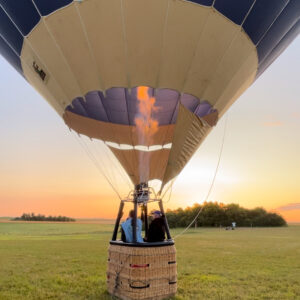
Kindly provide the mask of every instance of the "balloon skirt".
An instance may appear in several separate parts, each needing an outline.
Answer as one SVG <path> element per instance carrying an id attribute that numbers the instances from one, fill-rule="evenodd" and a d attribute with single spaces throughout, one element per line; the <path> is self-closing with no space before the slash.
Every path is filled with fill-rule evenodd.
<path id="1" fill-rule="evenodd" d="M 177 290 L 177 276 L 176 249 L 174 245 L 170 245 L 154 247 L 147 247 L 129 246 L 125 245 L 110 245 L 109 250 L 107 277 L 108 290 L 110 294 L 124 300 L 139 299 L 144 299 L 149 300 L 164 299 L 175 295 Z"/>

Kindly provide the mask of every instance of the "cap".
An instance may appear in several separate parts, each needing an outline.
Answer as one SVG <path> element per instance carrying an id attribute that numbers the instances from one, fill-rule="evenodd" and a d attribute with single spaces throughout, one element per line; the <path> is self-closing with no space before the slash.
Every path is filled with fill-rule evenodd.
<path id="1" fill-rule="evenodd" d="M 161 215 L 161 212 L 158 210 L 153 211 L 151 214 L 154 214 Z"/>

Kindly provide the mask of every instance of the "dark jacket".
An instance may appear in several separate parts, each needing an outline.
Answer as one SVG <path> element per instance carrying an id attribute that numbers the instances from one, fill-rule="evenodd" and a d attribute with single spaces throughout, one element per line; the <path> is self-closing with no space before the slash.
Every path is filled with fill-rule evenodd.
<path id="1" fill-rule="evenodd" d="M 165 237 L 165 228 L 164 221 L 162 217 L 158 218 L 157 218 L 152 221 L 149 227 L 147 239 L 147 242 L 159 242 L 164 241 Z"/>

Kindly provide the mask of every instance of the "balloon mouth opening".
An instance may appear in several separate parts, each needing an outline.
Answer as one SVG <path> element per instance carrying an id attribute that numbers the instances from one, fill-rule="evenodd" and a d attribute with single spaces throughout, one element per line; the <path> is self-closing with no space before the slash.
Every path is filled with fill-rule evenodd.
<path id="1" fill-rule="evenodd" d="M 95 90 L 87 93 L 83 96 L 74 98 L 69 105 L 65 106 L 65 112 L 71 112 L 84 117 L 97 121 L 115 124 L 131 126 L 138 128 L 143 131 L 152 136 L 156 134 L 159 127 L 169 125 L 175 124 L 176 122 L 180 104 L 199 117 L 203 118 L 218 111 L 207 101 L 196 97 L 190 94 L 180 92 L 176 90 L 168 88 L 157 89 L 147 86 L 138 86 L 130 89 L 123 87 L 112 87 L 104 92 Z M 217 118 L 213 119 L 216 123 Z M 209 124 L 214 126 L 215 124 Z"/>

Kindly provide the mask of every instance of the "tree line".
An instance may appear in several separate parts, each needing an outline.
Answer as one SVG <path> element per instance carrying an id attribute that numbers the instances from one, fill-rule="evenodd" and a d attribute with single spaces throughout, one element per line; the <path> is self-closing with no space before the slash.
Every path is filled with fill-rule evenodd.
<path id="1" fill-rule="evenodd" d="M 199 211 L 201 211 L 194 224 L 195 227 L 199 226 L 210 227 L 231 226 L 234 221 L 238 227 L 261 227 L 282 226 L 286 226 L 287 224 L 283 217 L 278 214 L 268 212 L 262 208 L 247 209 L 242 207 L 237 204 L 230 204 L 226 205 L 221 203 L 214 202 L 206 202 L 202 205 L 198 204 L 194 204 L 194 206 L 185 208 L 186 209 L 179 208 L 175 210 L 167 210 L 166 214 L 169 225 L 170 228 L 183 227 L 187 227 L 194 219 Z"/>
<path id="2" fill-rule="evenodd" d="M 21 217 L 14 218 L 13 220 L 16 221 L 38 221 L 63 222 L 74 222 L 75 220 L 75 219 L 64 216 L 48 216 L 42 215 L 40 214 L 36 215 L 33 213 L 23 213 Z"/>

